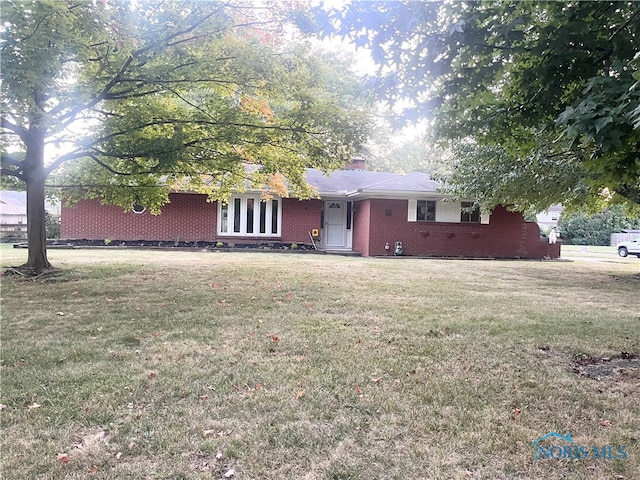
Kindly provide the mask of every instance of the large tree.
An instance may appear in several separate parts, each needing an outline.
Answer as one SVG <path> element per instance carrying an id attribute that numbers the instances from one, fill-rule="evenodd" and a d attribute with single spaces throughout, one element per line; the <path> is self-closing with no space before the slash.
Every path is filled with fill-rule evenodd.
<path id="1" fill-rule="evenodd" d="M 457 140 L 465 139 L 469 170 L 474 162 L 487 162 L 487 151 L 481 148 L 472 155 L 471 146 L 497 147 L 504 150 L 503 160 L 495 162 L 496 147 L 490 154 L 494 173 L 509 171 L 511 162 L 518 162 L 518 171 L 528 170 L 532 193 L 520 175 L 513 175 L 515 182 L 507 187 L 518 193 L 512 202 L 520 209 L 519 201 L 540 206 L 538 190 L 545 187 L 557 193 L 556 176 L 573 164 L 575 184 L 562 183 L 566 190 L 548 198 L 547 205 L 566 194 L 567 200 L 579 203 L 594 199 L 604 192 L 621 196 L 636 204 L 640 203 L 640 98 L 638 54 L 640 50 L 640 3 L 611 1 L 589 2 L 522 2 L 514 1 L 440 2 L 407 0 L 383 2 L 355 1 L 340 9 L 317 8 L 312 16 L 298 15 L 298 23 L 306 29 L 350 37 L 359 46 L 370 49 L 373 59 L 380 67 L 378 77 L 371 81 L 380 98 L 403 107 L 406 118 L 432 117 L 440 138 Z M 509 179 L 485 176 L 483 189 L 504 188 Z"/>
<path id="2" fill-rule="evenodd" d="M 129 208 L 139 202 L 158 212 L 172 188 L 198 189 L 220 199 L 232 189 L 265 183 L 284 195 L 288 189 L 305 195 L 304 168 L 312 166 L 327 170 L 345 163 L 366 137 L 367 115 L 355 105 L 348 85 L 328 85 L 327 65 L 307 51 L 278 41 L 283 34 L 272 12 L 250 1 L 124 1 L 70 2 L 56 0 L 4 1 L 0 43 L 2 75 L 2 175 L 19 179 L 27 190 L 28 240 L 27 269 L 38 273 L 50 267 L 46 251 L 44 198 L 46 180 L 59 171 L 70 201 L 85 195 Z"/>

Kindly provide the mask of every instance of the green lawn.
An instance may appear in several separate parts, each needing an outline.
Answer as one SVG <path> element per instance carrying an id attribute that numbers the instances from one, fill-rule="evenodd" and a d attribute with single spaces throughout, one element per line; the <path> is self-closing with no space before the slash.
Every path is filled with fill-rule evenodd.
<path id="1" fill-rule="evenodd" d="M 50 261 L 61 269 L 58 275 L 29 280 L 14 276 L 2 277 L 2 325 L 1 458 L 3 479 L 109 478 L 144 479 L 236 478 L 241 479 L 523 479 L 640 478 L 640 368 L 636 355 L 640 355 L 640 263 L 633 257 L 621 262 L 460 261 L 401 258 L 371 259 L 303 254 L 134 251 L 134 250 L 50 250 Z M 578 446 L 624 448 L 625 459 L 542 459 L 534 462 L 532 440 L 553 431 L 571 435 Z M 25 261 L 26 251 L 0 248 L 4 267 Z M 550 439 L 545 445 L 565 444 Z"/>

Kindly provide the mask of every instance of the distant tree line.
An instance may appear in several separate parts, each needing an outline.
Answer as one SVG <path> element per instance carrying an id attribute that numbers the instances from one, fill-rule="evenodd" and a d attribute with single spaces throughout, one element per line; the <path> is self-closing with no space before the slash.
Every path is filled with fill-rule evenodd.
<path id="1" fill-rule="evenodd" d="M 619 232 L 623 229 L 640 229 L 640 216 L 629 212 L 621 205 L 615 205 L 605 210 L 596 214 L 576 213 L 561 216 L 558 225 L 564 243 L 578 245 L 601 245 L 606 246 L 610 245 L 610 238 L 612 233 Z"/>

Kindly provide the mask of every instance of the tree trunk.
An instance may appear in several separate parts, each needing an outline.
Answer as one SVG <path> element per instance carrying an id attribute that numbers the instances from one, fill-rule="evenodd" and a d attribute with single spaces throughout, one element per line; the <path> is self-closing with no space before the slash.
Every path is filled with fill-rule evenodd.
<path id="1" fill-rule="evenodd" d="M 26 143 L 25 170 L 25 180 L 27 191 L 27 225 L 28 247 L 28 261 L 23 267 L 33 273 L 39 274 L 52 267 L 47 258 L 46 240 L 45 195 L 45 182 L 47 175 L 44 166 L 44 142 L 45 134 L 43 129 L 31 128 L 30 137 Z"/>
<path id="2" fill-rule="evenodd" d="M 28 259 L 25 267 L 39 274 L 52 267 L 47 258 L 46 243 L 45 193 L 45 176 L 40 174 L 39 178 L 32 178 L 27 183 L 27 225 L 28 247 Z"/>

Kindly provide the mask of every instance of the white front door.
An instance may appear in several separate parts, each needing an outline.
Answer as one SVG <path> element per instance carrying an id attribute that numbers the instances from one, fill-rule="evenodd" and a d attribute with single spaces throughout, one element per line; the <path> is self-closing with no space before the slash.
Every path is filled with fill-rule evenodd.
<path id="1" fill-rule="evenodd" d="M 346 248 L 346 232 L 347 206 L 346 202 L 334 201 L 326 201 L 324 208 L 324 222 L 325 220 L 324 231 L 325 247 L 332 248 Z"/>

